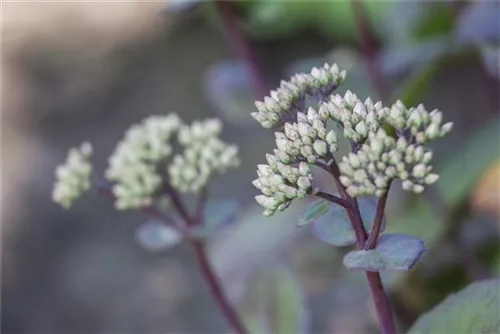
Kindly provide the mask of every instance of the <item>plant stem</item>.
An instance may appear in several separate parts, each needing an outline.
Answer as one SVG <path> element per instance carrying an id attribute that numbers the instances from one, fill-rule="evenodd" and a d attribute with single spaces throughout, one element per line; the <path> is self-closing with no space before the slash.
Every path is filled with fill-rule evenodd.
<path id="1" fill-rule="evenodd" d="M 375 249 L 377 242 L 382 226 L 385 209 L 387 199 L 388 195 L 388 190 L 384 195 L 380 197 L 377 203 L 377 209 L 375 218 L 373 226 L 369 236 L 365 244 L 365 250 L 371 249 Z"/>
<path id="2" fill-rule="evenodd" d="M 245 35 L 237 21 L 235 10 L 235 5 L 233 1 L 212 1 L 218 11 L 222 20 L 231 45 L 234 51 L 240 59 L 244 62 L 251 77 L 253 84 L 255 93 L 259 99 L 266 95 L 268 91 L 267 87 L 266 80 L 257 61 L 249 43 Z"/>
<path id="3" fill-rule="evenodd" d="M 365 271 L 366 276 L 368 280 L 369 284 L 376 310 L 380 328 L 382 334 L 396 334 L 393 317 L 388 298 L 386 294 L 380 277 L 379 272 L 375 272 Z"/>
<path id="4" fill-rule="evenodd" d="M 209 289 L 212 296 L 232 328 L 236 334 L 242 334 L 246 333 L 245 329 L 239 317 L 226 297 L 218 279 L 216 276 L 208 259 L 204 245 L 201 241 L 193 240 L 191 243 L 197 262 L 200 271 Z"/>
<path id="5" fill-rule="evenodd" d="M 370 237 L 376 243 L 383 219 L 387 194 L 380 199 L 377 206 L 377 212 L 372 233 L 369 238 L 365 229 L 356 198 L 353 198 L 348 195 L 345 188 L 341 183 L 339 179 L 340 173 L 338 166 L 334 158 L 328 168 L 331 175 L 332 175 L 336 183 L 342 198 L 346 200 L 351 201 L 352 205 L 345 209 L 356 235 L 357 241 L 358 249 L 362 249 Z M 388 298 L 383 287 L 379 272 L 364 271 L 366 275 L 374 302 L 382 334 L 396 334 L 393 317 Z M 372 236 L 377 228 L 376 237 Z"/>
<path id="6" fill-rule="evenodd" d="M 347 208 L 351 206 L 351 202 L 342 198 L 340 198 L 331 194 L 320 191 L 314 194 L 314 195 L 321 198 L 331 202 L 339 205 L 345 208 Z"/>
<path id="7" fill-rule="evenodd" d="M 232 305 L 229 303 L 208 259 L 203 241 L 192 239 L 189 242 L 194 252 L 198 267 L 206 284 L 208 287 L 212 296 L 229 324 L 235 333 L 240 334 L 246 333 L 243 325 Z M 188 227 L 192 227 L 203 223 L 202 211 L 206 201 L 207 189 L 204 188 L 198 199 L 195 215 L 195 217 L 191 217 L 178 194 L 172 187 L 169 182 L 164 182 L 164 190 L 170 197 L 175 210 L 179 213 Z"/>

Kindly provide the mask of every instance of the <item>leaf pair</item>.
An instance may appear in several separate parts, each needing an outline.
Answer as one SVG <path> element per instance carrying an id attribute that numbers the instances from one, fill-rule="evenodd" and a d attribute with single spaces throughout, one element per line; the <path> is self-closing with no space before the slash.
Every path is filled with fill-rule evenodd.
<path id="1" fill-rule="evenodd" d="M 348 253 L 344 258 L 344 265 L 349 269 L 358 269 L 370 271 L 393 270 L 410 270 L 425 250 L 423 241 L 415 237 L 403 234 L 387 234 L 380 236 L 374 250 L 355 250 Z M 308 227 L 311 234 L 320 240 L 330 245 L 337 246 L 349 246 L 356 243 L 356 236 L 348 217 L 345 208 L 322 199 L 314 202 L 308 206 L 301 216 L 298 225 Z M 373 197 L 359 197 L 358 204 L 365 229 L 370 234 L 374 222 L 377 206 Z M 383 218 L 382 232 L 385 227 L 385 217 Z"/>

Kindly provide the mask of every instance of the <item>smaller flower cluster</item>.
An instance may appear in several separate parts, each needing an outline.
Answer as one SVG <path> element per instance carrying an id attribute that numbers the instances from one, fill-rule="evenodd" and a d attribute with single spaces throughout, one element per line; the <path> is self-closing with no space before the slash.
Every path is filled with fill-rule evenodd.
<path id="1" fill-rule="evenodd" d="M 92 151 L 91 143 L 85 142 L 78 148 L 72 148 L 69 153 L 65 163 L 56 167 L 56 181 L 53 188 L 52 199 L 66 209 L 70 207 L 81 194 L 90 188 L 90 176 L 92 171 L 92 167 L 89 161 Z"/>
<path id="2" fill-rule="evenodd" d="M 289 118 L 294 120 L 299 104 L 304 103 L 305 95 L 325 97 L 329 94 L 345 80 L 346 72 L 340 71 L 336 64 L 332 66 L 326 64 L 320 68 L 313 68 L 310 74 L 303 73 L 294 75 L 290 81 L 281 81 L 280 87 L 270 92 L 270 96 L 266 96 L 263 101 L 254 102 L 258 111 L 251 115 L 265 128 L 271 128 L 280 124 L 285 120 Z"/>
<path id="3" fill-rule="evenodd" d="M 282 211 L 289 207 L 293 199 L 300 198 L 304 198 L 306 194 L 312 191 L 311 184 L 312 177 L 309 165 L 305 162 L 301 162 L 298 167 L 293 167 L 282 163 L 276 155 L 267 154 L 266 158 L 269 165 L 262 164 L 258 166 L 257 174 L 259 178 L 253 181 L 253 185 L 263 193 L 255 197 L 257 202 L 265 208 L 264 215 L 268 216 L 272 215 L 277 211 Z"/>
<path id="4" fill-rule="evenodd" d="M 327 132 L 326 127 L 326 119 L 321 117 L 319 113 L 312 108 L 309 108 L 306 114 L 299 112 L 297 114 L 297 123 L 285 123 L 284 128 L 284 132 L 275 132 L 277 147 L 279 151 L 279 155 L 282 159 L 284 163 L 289 163 L 292 161 L 306 161 L 311 164 L 315 163 L 319 159 L 327 160 L 328 156 L 337 150 L 337 137 L 333 130 Z"/>
<path id="5" fill-rule="evenodd" d="M 314 67 L 308 75 L 303 73 L 294 75 L 291 79 L 291 82 L 300 88 L 300 90 L 311 96 L 315 96 L 324 97 L 330 94 L 345 81 L 346 75 L 346 70 L 340 71 L 337 64 L 331 66 L 327 62 L 322 67 L 318 68 Z"/>
<path id="6" fill-rule="evenodd" d="M 185 125 L 180 128 L 178 136 L 179 143 L 185 147 L 183 153 L 176 155 L 168 168 L 169 175 L 171 186 L 182 192 L 189 192 L 196 193 L 202 190 L 206 186 L 214 172 L 221 173 L 225 173 L 228 169 L 239 165 L 238 152 L 238 148 L 234 145 L 229 145 L 218 139 L 222 126 L 221 122 L 216 119 L 210 119 L 202 122 L 196 121 L 190 126 Z"/>
<path id="7" fill-rule="evenodd" d="M 340 123 L 343 129 L 343 133 L 345 137 L 357 143 L 361 143 L 368 137 L 368 133 L 377 131 L 387 114 L 388 109 L 382 106 L 382 102 L 373 103 L 371 99 L 367 98 L 363 103 L 357 96 L 350 91 L 347 91 L 344 96 L 338 94 L 330 96 L 330 101 L 323 103 L 319 109 L 320 114 L 328 114 L 331 118 Z"/>
<path id="8" fill-rule="evenodd" d="M 127 131 L 123 140 L 119 142 L 114 152 L 109 159 L 109 166 L 106 172 L 106 178 L 113 183 L 112 192 L 116 199 L 115 207 L 120 210 L 141 208 L 152 204 L 154 195 L 161 183 L 162 178 L 156 171 L 157 164 L 169 156 L 173 149 L 170 143 L 170 139 L 182 123 L 176 114 L 170 114 L 166 116 L 152 116 L 145 119 L 142 123 L 134 125 Z"/>
<path id="9" fill-rule="evenodd" d="M 424 105 L 421 104 L 413 108 L 406 108 L 402 102 L 398 100 L 391 108 L 388 114 L 386 121 L 394 127 L 400 134 L 409 135 L 413 138 L 416 143 L 422 144 L 430 140 L 445 136 L 452 128 L 453 125 L 451 121 L 442 125 L 442 112 L 436 109 L 429 112 L 425 109 Z"/>
<path id="10" fill-rule="evenodd" d="M 381 127 L 376 133 L 370 133 L 368 139 L 357 153 L 351 153 L 343 158 L 339 164 L 339 168 L 341 173 L 340 180 L 350 196 L 375 195 L 379 197 L 386 193 L 390 182 L 395 179 L 402 180 L 402 189 L 420 193 L 424 190 L 424 185 L 432 184 L 437 181 L 438 175 L 431 172 L 433 167 L 428 164 L 432 158 L 432 152 L 420 144 L 409 144 L 405 137 L 400 137 L 396 140 L 386 134 Z"/>

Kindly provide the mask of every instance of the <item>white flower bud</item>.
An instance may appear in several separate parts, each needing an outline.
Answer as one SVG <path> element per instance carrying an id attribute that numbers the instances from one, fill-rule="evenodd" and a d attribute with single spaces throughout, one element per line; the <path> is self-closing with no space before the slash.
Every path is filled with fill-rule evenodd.
<path id="1" fill-rule="evenodd" d="M 434 123 L 432 123 L 426 128 L 425 133 L 426 138 L 431 140 L 437 138 L 440 134 L 440 130 L 438 124 Z"/>
<path id="2" fill-rule="evenodd" d="M 310 175 L 311 171 L 309 165 L 305 162 L 300 162 L 299 165 L 298 170 L 300 175 L 302 176 L 306 176 Z"/>
<path id="3" fill-rule="evenodd" d="M 408 180 L 404 180 L 402 183 L 402 188 L 405 190 L 409 191 L 413 189 L 413 184 L 412 182 Z"/>
<path id="4" fill-rule="evenodd" d="M 426 175 L 424 181 L 425 183 L 429 185 L 434 183 L 439 179 L 439 175 L 438 175 L 434 173 L 429 173 L 431 174 Z"/>
<path id="5" fill-rule="evenodd" d="M 346 176 L 342 175 L 339 178 L 340 182 L 346 187 L 348 187 L 352 185 L 352 182 L 350 178 Z"/>
<path id="6" fill-rule="evenodd" d="M 447 122 L 449 123 L 445 123 L 441 128 L 440 134 L 439 134 L 441 137 L 445 135 L 450 132 L 453 127 L 453 123 L 451 122 Z"/>
<path id="7" fill-rule="evenodd" d="M 337 142 L 337 137 L 334 131 L 332 130 L 328 132 L 325 139 L 328 144 L 331 145 Z"/>
<path id="8" fill-rule="evenodd" d="M 309 177 L 303 176 L 302 176 L 298 178 L 297 182 L 297 186 L 302 189 L 305 190 L 309 189 L 311 187 L 311 183 Z"/>
<path id="9" fill-rule="evenodd" d="M 328 149 L 327 145 L 324 141 L 320 140 L 316 140 L 314 143 L 314 149 L 316 153 L 320 156 L 323 156 L 327 154 L 328 153 Z"/>
<path id="10" fill-rule="evenodd" d="M 418 164 L 413 167 L 412 174 L 415 178 L 422 178 L 425 176 L 426 172 L 426 165 L 422 164 Z"/>
<path id="11" fill-rule="evenodd" d="M 424 191 L 424 187 L 423 186 L 419 184 L 414 184 L 416 185 L 413 185 L 412 191 L 417 194 L 419 194 L 423 192 Z"/>
<path id="12" fill-rule="evenodd" d="M 259 195 L 255 197 L 255 198 L 258 203 L 266 209 L 269 210 L 275 210 L 279 204 L 276 198 L 262 195 Z"/>
<path id="13" fill-rule="evenodd" d="M 368 129 L 366 125 L 363 121 L 360 121 L 355 127 L 356 132 L 363 137 L 366 137 L 368 134 Z"/>

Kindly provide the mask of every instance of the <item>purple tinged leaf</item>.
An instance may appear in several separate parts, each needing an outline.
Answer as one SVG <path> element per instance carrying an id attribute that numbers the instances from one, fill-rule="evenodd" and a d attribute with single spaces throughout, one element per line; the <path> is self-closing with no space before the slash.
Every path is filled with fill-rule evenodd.
<path id="1" fill-rule="evenodd" d="M 328 244 L 336 246 L 346 246 L 354 244 L 356 241 L 355 233 L 344 208 L 336 204 L 331 203 L 325 200 L 319 200 L 312 203 L 304 212 L 299 223 L 300 226 L 310 223 L 310 230 L 311 234 L 320 240 Z M 365 228 L 369 231 L 371 231 L 376 212 L 376 200 L 372 197 L 359 197 L 358 204 Z M 382 227 L 382 232 L 385 227 L 385 218 Z"/>
<path id="2" fill-rule="evenodd" d="M 349 269 L 357 269 L 369 271 L 394 270 L 408 270 L 412 268 L 421 255 L 426 250 L 422 240 L 413 236 L 402 234 L 386 234 L 380 236 L 376 248 L 372 250 L 357 250 L 349 252 L 344 258 L 344 265 Z"/>

